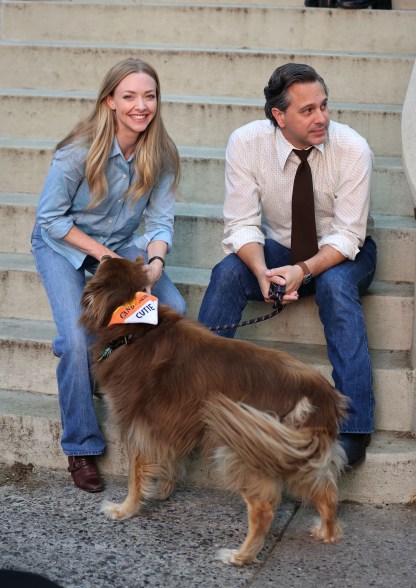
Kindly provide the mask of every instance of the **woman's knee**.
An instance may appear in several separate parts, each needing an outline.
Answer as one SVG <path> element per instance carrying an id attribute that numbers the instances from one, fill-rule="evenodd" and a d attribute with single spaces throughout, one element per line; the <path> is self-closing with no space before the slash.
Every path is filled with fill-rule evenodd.
<path id="1" fill-rule="evenodd" d="M 83 329 L 77 328 L 74 324 L 74 328 L 67 329 L 65 332 L 58 335 L 53 342 L 52 346 L 54 355 L 61 357 L 64 355 L 68 357 L 73 357 L 74 361 L 78 361 L 88 356 L 90 346 L 92 342 L 89 340 L 87 335 Z"/>

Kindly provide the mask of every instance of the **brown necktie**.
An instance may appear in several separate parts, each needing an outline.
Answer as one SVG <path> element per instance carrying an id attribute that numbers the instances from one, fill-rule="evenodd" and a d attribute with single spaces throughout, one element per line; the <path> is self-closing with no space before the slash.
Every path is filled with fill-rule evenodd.
<path id="1" fill-rule="evenodd" d="M 298 156 L 301 161 L 298 167 L 294 180 L 292 200 L 292 223 L 291 246 L 291 257 L 293 265 L 299 261 L 303 261 L 311 257 L 316 254 L 318 250 L 316 228 L 314 206 L 314 196 L 311 169 L 307 159 L 313 149 L 303 150 L 294 150 L 292 151 Z"/>

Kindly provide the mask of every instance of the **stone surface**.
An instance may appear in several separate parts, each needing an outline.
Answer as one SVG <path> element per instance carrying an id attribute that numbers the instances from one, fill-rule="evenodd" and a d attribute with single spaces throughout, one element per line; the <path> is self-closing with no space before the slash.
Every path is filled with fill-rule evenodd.
<path id="1" fill-rule="evenodd" d="M 0 568 L 30 571 L 40 574 L 56 582 L 63 588 L 139 588 L 143 587 L 192 588 L 200 586 L 206 588 L 261 588 L 272 587 L 293 588 L 324 587 L 361 588 L 365 586 L 412 588 L 415 584 L 414 567 L 416 563 L 414 540 L 416 533 L 416 505 L 375 507 L 371 505 L 341 504 L 339 514 L 345 536 L 336 546 L 316 542 L 308 533 L 316 514 L 312 510 L 285 499 L 276 516 L 258 563 L 243 568 L 229 567 L 213 559 L 218 548 L 238 546 L 246 532 L 246 508 L 239 497 L 216 490 L 180 488 L 164 503 L 149 503 L 140 515 L 119 524 L 109 520 L 99 511 L 102 499 L 121 500 L 125 497 L 126 478 L 105 477 L 106 488 L 102 494 L 88 494 L 74 487 L 68 474 L 35 469 L 15 463 L 11 468 L 0 464 Z"/>

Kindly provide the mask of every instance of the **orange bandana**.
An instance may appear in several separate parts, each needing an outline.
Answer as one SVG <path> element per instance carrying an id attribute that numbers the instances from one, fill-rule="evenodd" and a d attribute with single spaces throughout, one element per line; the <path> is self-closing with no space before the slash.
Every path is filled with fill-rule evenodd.
<path id="1" fill-rule="evenodd" d="M 111 319 L 108 325 L 131 323 L 143 323 L 157 325 L 158 323 L 158 298 L 145 292 L 136 292 L 134 299 L 127 303 L 119 307 L 114 311 Z"/>

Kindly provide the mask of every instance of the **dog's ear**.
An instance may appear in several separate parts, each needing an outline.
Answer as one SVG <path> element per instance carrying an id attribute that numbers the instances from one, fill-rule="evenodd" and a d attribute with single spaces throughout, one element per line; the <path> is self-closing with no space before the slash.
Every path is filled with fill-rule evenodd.
<path id="1" fill-rule="evenodd" d="M 81 300 L 81 314 L 78 322 L 83 325 L 89 333 L 97 333 L 99 329 L 107 324 L 109 312 L 107 305 L 105 303 L 105 295 L 102 288 L 102 281 L 97 279 L 93 279 L 85 286 Z"/>

